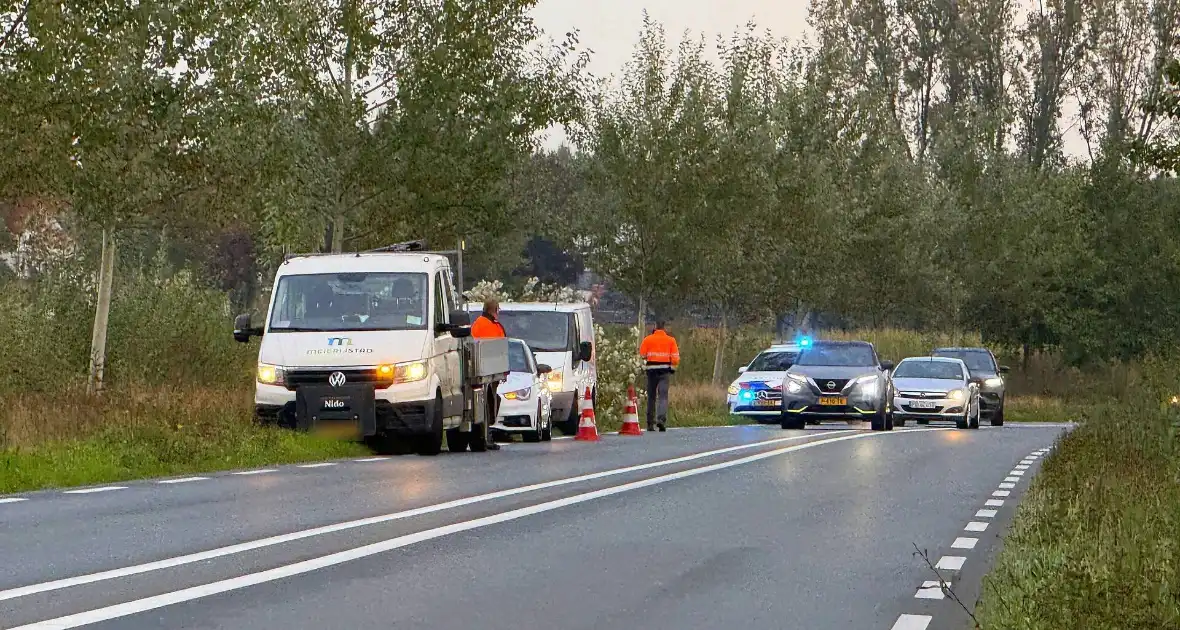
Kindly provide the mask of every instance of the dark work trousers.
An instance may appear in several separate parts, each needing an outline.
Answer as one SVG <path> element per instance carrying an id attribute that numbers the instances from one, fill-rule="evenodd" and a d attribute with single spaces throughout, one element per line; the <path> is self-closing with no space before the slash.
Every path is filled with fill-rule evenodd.
<path id="1" fill-rule="evenodd" d="M 657 422 L 664 426 L 667 421 L 669 386 L 672 373 L 670 369 L 659 368 L 647 370 L 647 398 L 646 419 L 649 427 Z"/>

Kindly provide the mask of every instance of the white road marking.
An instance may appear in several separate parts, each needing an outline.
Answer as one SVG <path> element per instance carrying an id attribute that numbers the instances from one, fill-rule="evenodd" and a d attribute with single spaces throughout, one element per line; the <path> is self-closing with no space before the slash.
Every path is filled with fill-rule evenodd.
<path id="1" fill-rule="evenodd" d="M 915 598 L 922 599 L 933 599 L 940 600 L 945 598 L 945 594 L 939 581 L 935 580 L 925 581 L 915 594 Z"/>
<path id="2" fill-rule="evenodd" d="M 992 493 L 992 496 L 999 497 L 1007 497 L 1012 493 L 1008 490 L 997 490 Z"/>
<path id="3" fill-rule="evenodd" d="M 986 501 L 985 505 L 989 507 L 1002 507 L 1006 501 L 998 499 L 990 499 Z"/>
<path id="4" fill-rule="evenodd" d="M 920 615 L 902 614 L 892 627 L 891 630 L 926 630 L 933 618 L 928 615 Z"/>
<path id="5" fill-rule="evenodd" d="M 368 458 L 353 460 L 358 463 L 362 463 L 382 461 L 386 461 L 392 459 L 389 457 L 372 457 Z"/>
<path id="6" fill-rule="evenodd" d="M 1013 483 L 1001 483 L 998 487 L 1002 489 L 1005 489 L 1010 490 L 1015 488 L 1015 484 Z"/>
<path id="7" fill-rule="evenodd" d="M 333 462 L 321 462 L 323 463 L 306 464 L 296 466 L 299 468 L 320 468 L 325 467 L 336 466 L 337 464 Z"/>
<path id="8" fill-rule="evenodd" d="M 952 543 L 951 547 L 958 549 L 965 549 L 969 550 L 974 549 L 978 542 L 978 538 L 964 537 L 959 537 Z"/>
<path id="9" fill-rule="evenodd" d="M 510 521 L 639 489 L 734 467 L 836 442 L 897 434 L 897 432 L 881 433 L 857 433 L 785 447 L 736 459 L 679 471 L 511 510 L 467 521 L 447 525 L 259 572 L 49 620 L 8 629 L 13 630 L 63 630 L 110 620 L 163 607 L 299 575 L 446 536 Z M 939 428 L 930 428 L 925 431 L 947 430 Z"/>
<path id="10" fill-rule="evenodd" d="M 157 561 L 0 591 L 0 601 L 55 590 L 169 568 L 235 554 L 303 539 L 391 521 L 404 519 L 540 490 L 707 458 L 711 456 L 805 439 L 813 435 L 797 435 L 712 450 L 664 460 L 555 480 L 468 497 L 413 509 L 294 532 Z M 854 434 L 854 430 L 840 430 L 826 435 Z M 925 429 L 924 431 L 947 430 L 943 429 Z M 254 470 L 243 474 L 254 474 Z"/>
<path id="11" fill-rule="evenodd" d="M 988 527 L 988 522 L 973 521 L 968 523 L 964 529 L 971 532 L 981 532 L 985 531 Z"/>
<path id="12" fill-rule="evenodd" d="M 0 504 L 4 504 L 21 502 L 29 500 L 27 498 L 19 497 L 11 497 L 7 498 L 0 498 Z"/>
<path id="13" fill-rule="evenodd" d="M 106 486 L 104 487 L 98 487 L 64 491 L 63 494 L 88 494 L 106 492 L 127 489 L 127 487 L 121 486 Z"/>
<path id="14" fill-rule="evenodd" d="M 1026 471 L 1024 470 L 1014 470 L 1012 471 L 1008 474 L 1016 477 L 1020 477 L 1024 475 Z"/>
<path id="15" fill-rule="evenodd" d="M 253 475 L 264 474 L 268 473 L 277 472 L 277 469 L 261 469 L 257 470 L 245 471 L 231 473 L 231 474 L 240 476 Z"/>
<path id="16" fill-rule="evenodd" d="M 976 512 L 976 517 L 981 518 L 994 518 L 997 514 L 997 510 L 991 509 L 982 509 Z"/>
<path id="17" fill-rule="evenodd" d="M 1016 483 L 1020 480 L 1018 476 L 1010 476 L 1005 478 L 1004 482 L 1009 483 Z"/>
<path id="18" fill-rule="evenodd" d="M 1021 464 L 1023 465 L 1016 465 L 1015 470 L 1023 472 L 1023 471 L 1027 471 L 1030 467 L 1029 465 L 1025 465 Z"/>
<path id="19" fill-rule="evenodd" d="M 942 556 L 935 566 L 936 569 L 939 569 L 951 571 L 957 571 L 961 570 L 966 560 L 966 557 L 960 556 Z"/>
<path id="20" fill-rule="evenodd" d="M 206 480 L 210 479 L 207 477 L 192 477 L 173 479 L 161 480 L 155 483 L 167 485 L 186 483 Z"/>

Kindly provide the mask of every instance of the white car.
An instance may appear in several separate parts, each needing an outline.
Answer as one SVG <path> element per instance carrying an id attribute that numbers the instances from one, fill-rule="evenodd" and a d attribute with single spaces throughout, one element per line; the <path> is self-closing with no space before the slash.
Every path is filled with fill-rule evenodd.
<path id="1" fill-rule="evenodd" d="M 966 365 L 961 359 L 945 357 L 911 357 L 903 360 L 895 366 L 890 376 L 889 395 L 889 412 L 892 416 L 894 426 L 903 427 L 907 420 L 913 419 L 920 424 L 926 424 L 932 420 L 945 420 L 954 421 L 959 429 L 979 429 L 980 407 L 979 379 L 972 377 Z"/>
<path id="2" fill-rule="evenodd" d="M 762 422 L 777 422 L 781 414 L 782 396 L 782 385 L 785 374 L 797 358 L 802 346 L 798 344 L 780 344 L 774 345 L 758 354 L 748 365 L 739 369 L 739 376 L 729 387 L 727 397 L 728 410 L 733 415 L 753 417 Z"/>
<path id="3" fill-rule="evenodd" d="M 534 353 L 524 341 L 517 339 L 509 339 L 509 373 L 505 381 L 498 386 L 500 405 L 496 420 L 490 429 L 500 434 L 519 433 L 525 442 L 550 441 L 552 433 L 552 394 L 547 384 L 547 375 L 551 370 L 550 366 L 536 363 Z"/>

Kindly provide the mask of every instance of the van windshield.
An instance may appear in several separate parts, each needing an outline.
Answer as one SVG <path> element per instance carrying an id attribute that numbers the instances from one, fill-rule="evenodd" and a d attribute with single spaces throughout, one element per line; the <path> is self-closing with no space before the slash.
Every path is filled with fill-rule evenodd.
<path id="1" fill-rule="evenodd" d="M 425 273 L 381 272 L 377 273 L 339 273 L 288 275 L 281 278 L 275 296 L 268 332 L 315 332 L 377 330 L 422 330 L 427 329 L 428 277 Z"/>
<path id="2" fill-rule="evenodd" d="M 572 324 L 572 314 L 549 311 L 512 311 L 501 309 L 498 318 L 503 326 L 508 337 L 521 339 L 535 352 L 559 352 L 571 350 L 570 335 Z"/>

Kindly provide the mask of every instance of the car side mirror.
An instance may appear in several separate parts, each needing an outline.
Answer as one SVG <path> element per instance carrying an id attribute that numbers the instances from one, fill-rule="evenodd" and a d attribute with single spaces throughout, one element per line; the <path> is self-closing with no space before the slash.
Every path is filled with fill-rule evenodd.
<path id="1" fill-rule="evenodd" d="M 743 366 L 738 368 L 738 370 L 737 370 L 739 374 L 744 374 L 747 370 L 748 372 L 748 368 L 747 366 Z"/>
<path id="2" fill-rule="evenodd" d="M 537 364 L 537 374 L 542 375 L 547 374 L 552 372 L 552 367 L 546 364 Z"/>
<path id="3" fill-rule="evenodd" d="M 587 362 L 591 360 L 593 353 L 592 343 L 587 341 L 579 343 L 579 354 L 578 359 Z"/>
<path id="4" fill-rule="evenodd" d="M 1010 370 L 1011 369 L 1007 366 L 1000 366 L 999 368 L 999 372 L 1005 374 L 1009 372 Z"/>
<path id="5" fill-rule="evenodd" d="M 880 366 L 883 371 L 887 371 L 891 370 L 895 367 L 895 363 L 891 361 L 880 361 Z"/>
<path id="6" fill-rule="evenodd" d="M 239 315 L 235 318 L 233 336 L 234 340 L 240 343 L 248 343 L 252 337 L 261 337 L 263 333 L 262 328 L 252 326 L 252 319 L 249 313 Z"/>

